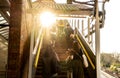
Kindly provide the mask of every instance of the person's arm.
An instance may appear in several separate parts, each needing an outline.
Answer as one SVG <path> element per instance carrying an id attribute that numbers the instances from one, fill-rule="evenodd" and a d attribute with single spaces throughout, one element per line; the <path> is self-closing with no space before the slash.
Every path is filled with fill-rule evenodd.
<path id="1" fill-rule="evenodd" d="M 86 69 L 89 65 L 88 64 L 87 57 L 83 54 L 82 56 L 84 65 Z"/>

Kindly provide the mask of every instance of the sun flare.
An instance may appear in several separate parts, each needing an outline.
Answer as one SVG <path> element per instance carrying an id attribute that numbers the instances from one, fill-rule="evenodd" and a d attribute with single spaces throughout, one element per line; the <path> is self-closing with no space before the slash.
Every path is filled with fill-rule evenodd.
<path id="1" fill-rule="evenodd" d="M 47 27 L 48 27 L 54 24 L 56 20 L 55 15 L 51 12 L 44 12 L 40 14 L 40 21 L 42 25 L 42 26 Z"/>

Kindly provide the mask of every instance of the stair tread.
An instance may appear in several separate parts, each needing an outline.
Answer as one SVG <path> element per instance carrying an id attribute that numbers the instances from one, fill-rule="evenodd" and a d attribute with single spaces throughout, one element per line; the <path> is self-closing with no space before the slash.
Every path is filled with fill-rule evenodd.
<path id="1" fill-rule="evenodd" d="M 66 52 L 68 48 L 66 47 L 66 43 L 63 41 L 58 42 L 60 41 L 56 42 L 55 47 L 53 49 L 56 53 L 58 56 L 60 60 L 60 63 L 62 67 L 61 66 L 61 70 L 62 71 L 58 72 L 58 74 L 57 78 L 67 78 L 67 69 L 65 59 L 67 58 L 68 54 Z M 43 66 L 41 62 L 41 55 L 38 62 L 38 68 L 37 66 L 36 74 L 35 78 L 42 78 L 41 73 L 42 75 L 42 68 Z"/>

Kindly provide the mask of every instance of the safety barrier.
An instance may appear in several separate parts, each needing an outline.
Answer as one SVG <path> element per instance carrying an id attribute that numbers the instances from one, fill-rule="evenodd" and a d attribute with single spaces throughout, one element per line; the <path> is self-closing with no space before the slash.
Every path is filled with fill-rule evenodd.
<path id="1" fill-rule="evenodd" d="M 36 55 L 34 66 L 37 67 L 39 57 L 42 44 L 43 38 L 43 33 L 40 38 L 41 38 L 40 41 L 39 46 L 38 44 L 38 49 Z"/>
<path id="2" fill-rule="evenodd" d="M 107 78 L 116 78 L 112 76 L 103 71 L 101 71 L 101 75 L 102 74 Z"/>
<path id="3" fill-rule="evenodd" d="M 90 63 L 93 69 L 95 69 L 95 66 L 89 56 L 86 50 L 78 36 L 77 34 L 76 37 L 83 50 Z"/>
<path id="4" fill-rule="evenodd" d="M 34 41 L 35 37 L 34 35 L 36 34 L 34 33 L 35 31 L 32 32 L 31 37 L 30 51 L 29 65 L 29 72 L 28 76 L 29 78 L 33 78 L 35 73 L 35 72 L 38 62 L 39 57 L 42 44 L 43 37 L 44 33 L 43 34 L 43 30 L 42 27 L 37 36 L 37 37 L 35 45 L 34 43 L 35 39 Z"/>
<path id="5" fill-rule="evenodd" d="M 76 30 L 75 36 L 77 39 L 82 48 L 82 49 L 88 60 L 88 64 L 89 64 L 87 68 L 86 72 L 88 72 L 90 78 L 96 78 L 96 60 L 95 62 L 96 59 L 94 53 L 93 55 L 93 51 L 89 45 L 86 41 L 84 37 L 82 36 L 80 32 Z M 92 74 L 91 75 L 91 73 L 92 73 Z"/>

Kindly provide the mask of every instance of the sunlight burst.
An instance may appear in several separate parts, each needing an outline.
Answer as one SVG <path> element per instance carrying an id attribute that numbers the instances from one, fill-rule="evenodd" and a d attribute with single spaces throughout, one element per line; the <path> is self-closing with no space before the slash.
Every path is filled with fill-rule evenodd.
<path id="1" fill-rule="evenodd" d="M 43 12 L 40 16 L 40 21 L 42 25 L 42 26 L 47 27 L 48 27 L 54 24 L 56 19 L 54 14 L 50 12 Z"/>

